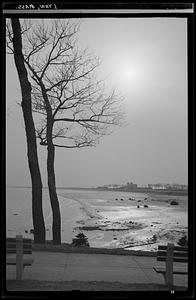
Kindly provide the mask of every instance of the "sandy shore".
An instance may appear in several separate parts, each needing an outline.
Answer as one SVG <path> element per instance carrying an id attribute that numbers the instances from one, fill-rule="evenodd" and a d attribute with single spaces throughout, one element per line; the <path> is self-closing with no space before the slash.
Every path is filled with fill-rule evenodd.
<path id="1" fill-rule="evenodd" d="M 84 203 L 84 201 L 74 198 L 75 201 L 78 202 L 83 212 L 80 218 L 77 222 L 78 226 L 74 227 L 74 232 L 82 231 L 86 234 L 92 247 L 99 247 L 116 248 L 120 247 L 128 249 L 141 250 L 156 250 L 159 243 L 163 243 L 172 242 L 177 243 L 180 237 L 181 237 L 188 232 L 188 218 L 187 207 L 181 199 L 177 199 L 179 205 L 173 206 L 170 203 L 174 197 L 169 198 L 164 196 L 156 195 L 149 195 L 140 200 L 132 198 L 107 200 L 101 199 L 94 199 L 94 201 Z"/>
<path id="2" fill-rule="evenodd" d="M 180 237 L 187 233 L 188 227 L 188 201 L 187 197 L 159 195 L 149 195 L 137 193 L 133 194 L 128 193 L 86 192 L 65 191 L 59 190 L 58 195 L 61 212 L 62 234 L 62 242 L 70 243 L 77 233 L 82 232 L 87 236 L 91 247 L 122 248 L 137 250 L 156 250 L 159 243 L 166 243 L 170 241 L 176 243 Z M 15 236 L 17 233 L 27 237 L 33 237 L 30 231 L 33 227 L 31 212 L 31 191 L 27 189 L 8 189 L 8 193 L 6 207 L 6 220 L 7 236 Z M 46 239 L 52 240 L 52 217 L 48 192 L 46 189 L 43 194 L 43 205 L 46 230 Z M 172 206 L 170 203 L 174 198 L 179 204 Z"/>

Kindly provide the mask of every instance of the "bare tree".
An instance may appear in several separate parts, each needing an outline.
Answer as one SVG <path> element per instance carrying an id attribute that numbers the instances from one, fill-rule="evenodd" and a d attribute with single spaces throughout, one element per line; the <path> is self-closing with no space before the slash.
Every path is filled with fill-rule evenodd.
<path id="1" fill-rule="evenodd" d="M 73 20 L 59 20 L 37 20 L 33 22 L 30 30 L 26 31 L 24 35 L 24 58 L 32 79 L 32 88 L 33 110 L 40 115 L 39 124 L 36 129 L 40 144 L 47 147 L 48 154 L 47 161 L 48 183 L 50 197 L 53 214 L 53 243 L 57 244 L 61 244 L 61 225 L 59 204 L 56 189 L 54 165 L 55 153 L 55 147 L 74 148 L 79 148 L 89 146 L 94 146 L 100 137 L 110 133 L 113 125 L 120 125 L 123 117 L 119 107 L 120 97 L 115 94 L 114 90 L 108 92 L 104 85 L 104 81 L 96 79 L 95 72 L 100 63 L 97 57 L 88 54 L 87 50 L 80 51 L 77 46 L 76 34 L 79 30 L 80 23 Z"/>
<path id="2" fill-rule="evenodd" d="M 31 85 L 28 79 L 28 74 L 25 66 L 24 59 L 22 51 L 22 46 L 21 29 L 19 19 L 12 19 L 11 24 L 7 25 L 7 44 L 10 51 L 14 54 L 14 58 L 16 67 L 18 74 L 21 90 L 22 95 L 22 99 L 21 103 L 25 125 L 26 134 L 27 142 L 27 150 L 28 162 L 31 176 L 32 186 L 32 211 L 34 231 L 34 243 L 45 243 L 45 227 L 43 215 L 42 202 L 42 184 L 40 171 L 39 166 L 37 153 L 36 136 L 33 118 L 32 114 L 31 99 Z"/>

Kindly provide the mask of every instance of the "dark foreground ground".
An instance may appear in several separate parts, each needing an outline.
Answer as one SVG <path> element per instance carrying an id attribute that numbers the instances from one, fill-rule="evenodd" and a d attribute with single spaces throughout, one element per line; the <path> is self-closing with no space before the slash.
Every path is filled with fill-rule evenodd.
<path id="1" fill-rule="evenodd" d="M 31 266 L 24 268 L 22 281 L 16 281 L 16 266 L 11 266 L 7 265 L 6 270 L 7 290 L 30 291 L 53 290 L 57 291 L 76 290 L 98 291 L 113 290 L 117 291 L 148 290 L 166 290 L 164 279 L 162 275 L 155 272 L 152 266 L 165 265 L 164 262 L 157 262 L 155 257 L 146 256 L 105 254 L 83 253 L 50 252 L 42 251 L 33 251 L 33 257 L 34 261 Z M 188 287 L 188 280 L 187 276 L 177 274 L 174 278 L 175 289 L 177 290 L 182 287 Z M 180 263 L 176 263 L 178 268 Z M 187 264 L 183 267 L 187 268 Z"/>
<path id="2" fill-rule="evenodd" d="M 65 281 L 61 282 L 47 281 L 25 280 L 20 281 L 14 280 L 7 280 L 7 290 L 10 291 L 70 291 L 74 290 L 89 291 L 166 291 L 169 289 L 165 285 L 157 284 L 129 284 L 118 282 L 93 281 L 86 282 L 80 281 Z M 181 291 L 186 290 L 186 287 L 177 286 L 173 289 L 176 291 Z"/>

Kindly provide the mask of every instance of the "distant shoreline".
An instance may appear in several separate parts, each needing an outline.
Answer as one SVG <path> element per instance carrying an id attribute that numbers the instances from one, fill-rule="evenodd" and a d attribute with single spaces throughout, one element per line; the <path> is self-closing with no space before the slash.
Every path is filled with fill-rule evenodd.
<path id="1" fill-rule="evenodd" d="M 135 193 L 139 193 L 156 194 L 173 195 L 179 195 L 177 196 L 184 195 L 188 195 L 188 191 L 172 190 L 156 190 L 139 188 L 130 190 L 118 189 L 113 189 L 89 188 L 83 188 L 71 187 L 67 188 L 63 187 L 59 187 L 56 189 L 65 189 L 82 190 L 100 191 L 113 192 L 120 192 Z"/>
<path id="2" fill-rule="evenodd" d="M 109 188 L 111 189 L 101 188 L 91 188 L 73 187 L 57 187 L 57 189 L 72 190 L 80 190 L 97 191 L 122 192 L 135 193 L 139 193 L 156 194 L 169 195 L 184 196 L 188 196 L 188 190 L 156 190 L 145 188 L 129 189 L 131 190 L 123 189 L 115 189 Z M 32 188 L 29 186 L 7 186 L 7 188 Z M 43 189 L 48 189 L 48 187 L 43 187 Z"/>

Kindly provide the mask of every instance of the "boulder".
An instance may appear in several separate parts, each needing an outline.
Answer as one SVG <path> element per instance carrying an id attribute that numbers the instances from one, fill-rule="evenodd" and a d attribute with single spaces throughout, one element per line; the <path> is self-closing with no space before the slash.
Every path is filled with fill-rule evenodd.
<path id="1" fill-rule="evenodd" d="M 172 200 L 170 203 L 170 205 L 178 205 L 179 204 L 176 200 Z"/>

